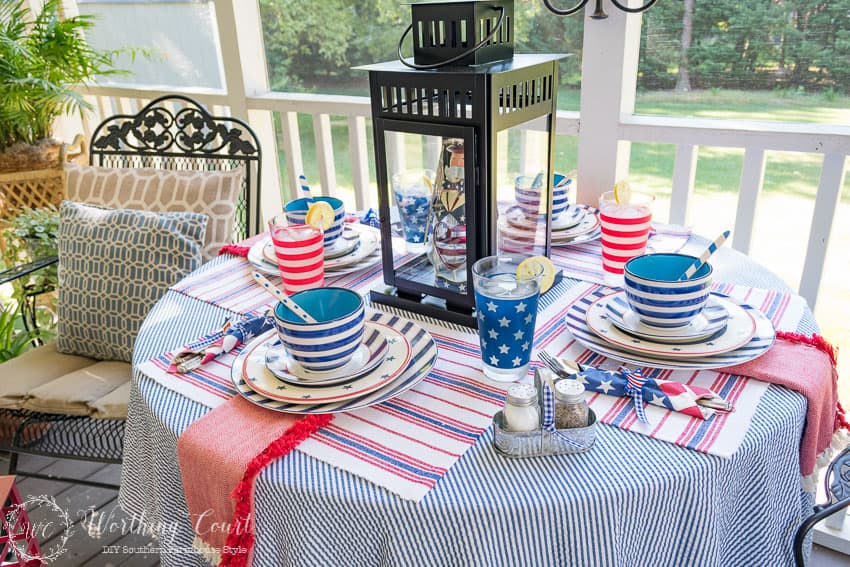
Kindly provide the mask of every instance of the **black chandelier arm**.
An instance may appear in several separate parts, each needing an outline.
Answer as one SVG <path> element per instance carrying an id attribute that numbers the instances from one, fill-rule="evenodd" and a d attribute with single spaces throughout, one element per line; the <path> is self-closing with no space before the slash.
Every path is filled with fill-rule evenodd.
<path id="1" fill-rule="evenodd" d="M 496 24 L 491 32 L 474 46 L 468 50 L 456 56 L 441 62 L 432 64 L 421 64 L 411 63 L 405 59 L 402 52 L 402 48 L 404 40 L 413 28 L 412 22 L 402 35 L 397 46 L 397 53 L 399 61 L 407 67 L 418 70 L 426 70 L 435 69 L 449 65 L 464 58 L 473 53 L 482 47 L 493 38 L 500 29 L 504 21 L 506 11 L 504 6 L 493 6 L 493 8 L 500 10 L 500 15 Z"/>
<path id="2" fill-rule="evenodd" d="M 647 10 L 655 4 L 658 0 L 650 0 L 645 4 L 637 8 L 633 8 L 626 6 L 622 4 L 617 0 L 610 0 L 616 7 L 625 12 L 632 13 L 640 13 Z"/>
<path id="3" fill-rule="evenodd" d="M 560 16 L 566 16 L 574 14 L 581 10 L 587 4 L 588 0 L 581 0 L 581 2 L 572 8 L 568 9 L 562 9 L 558 8 L 553 5 L 551 0 L 543 0 L 544 5 L 553 13 Z"/>

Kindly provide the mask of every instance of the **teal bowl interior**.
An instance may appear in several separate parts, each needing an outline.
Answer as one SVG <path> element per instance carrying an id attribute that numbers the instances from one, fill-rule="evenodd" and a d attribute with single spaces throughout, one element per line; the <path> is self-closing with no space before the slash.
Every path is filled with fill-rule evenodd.
<path id="1" fill-rule="evenodd" d="M 697 258 L 692 256 L 680 254 L 664 253 L 660 254 L 650 254 L 637 257 L 627 262 L 624 270 L 629 274 L 648 280 L 653 280 L 663 282 L 670 282 L 677 281 L 685 271 Z M 711 274 L 712 268 L 710 264 L 706 262 L 689 280 L 695 280 L 703 278 Z"/>
<path id="2" fill-rule="evenodd" d="M 309 208 L 310 200 L 306 198 L 299 198 L 285 204 L 284 210 L 291 213 L 306 212 Z M 319 196 L 312 199 L 315 201 L 323 201 L 328 203 L 333 208 L 335 212 L 344 207 L 344 204 L 342 200 L 334 197 Z"/>
<path id="3" fill-rule="evenodd" d="M 297 303 L 309 314 L 321 323 L 343 318 L 353 313 L 363 306 L 363 298 L 358 292 L 343 288 L 328 287 L 303 291 L 292 295 L 291 299 Z M 278 303 L 275 309 L 275 316 L 286 322 L 295 323 L 303 323 L 302 319 L 281 303 Z"/>

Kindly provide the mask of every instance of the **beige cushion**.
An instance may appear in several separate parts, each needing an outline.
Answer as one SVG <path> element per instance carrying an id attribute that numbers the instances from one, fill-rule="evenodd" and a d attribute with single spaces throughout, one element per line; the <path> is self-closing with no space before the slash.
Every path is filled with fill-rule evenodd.
<path id="1" fill-rule="evenodd" d="M 130 392 L 132 384 L 130 380 L 123 384 L 106 395 L 89 404 L 90 408 L 94 410 L 93 417 L 103 419 L 126 419 L 128 411 L 128 404 Z"/>
<path id="2" fill-rule="evenodd" d="M 55 340 L 41 347 L 28 351 L 23 354 L 0 365 L 0 407 L 19 409 L 22 405 L 29 391 L 38 387 L 66 374 L 76 371 L 96 363 L 97 361 L 87 357 L 57 352 Z"/>
<path id="3" fill-rule="evenodd" d="M 174 171 L 149 168 L 108 168 L 67 164 L 66 169 L 66 199 L 105 207 L 134 209 L 155 212 L 193 212 L 209 215 L 209 220 L 203 251 L 204 261 L 214 258 L 220 247 L 232 241 L 234 226 L 236 205 L 242 189 L 243 169 L 221 172 L 191 171 Z"/>
<path id="4" fill-rule="evenodd" d="M 101 361 L 81 369 L 71 372 L 31 390 L 28 398 L 23 405 L 24 409 L 48 413 L 58 413 L 70 415 L 90 415 L 94 411 L 90 405 L 131 381 L 131 365 L 125 362 L 109 361 Z"/>

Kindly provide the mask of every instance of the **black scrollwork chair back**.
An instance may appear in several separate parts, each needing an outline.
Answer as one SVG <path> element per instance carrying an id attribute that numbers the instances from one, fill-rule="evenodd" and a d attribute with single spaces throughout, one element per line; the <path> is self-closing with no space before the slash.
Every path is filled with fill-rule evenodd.
<path id="1" fill-rule="evenodd" d="M 237 204 L 233 240 L 239 241 L 260 231 L 261 150 L 257 136 L 246 123 L 236 118 L 213 116 L 197 102 L 185 96 L 169 95 L 154 100 L 134 115 L 116 115 L 106 119 L 94 130 L 90 146 L 90 163 L 97 166 L 133 168 L 148 167 L 171 170 L 225 171 L 243 167 L 245 172 L 242 191 Z"/>
<path id="2" fill-rule="evenodd" d="M 848 446 L 834 458 L 828 467 L 824 481 L 826 493 L 828 500 L 825 504 L 814 506 L 814 512 L 799 527 L 794 538 L 794 558 L 796 567 L 804 567 L 805 563 L 803 549 L 806 536 L 811 529 L 820 521 L 836 513 L 845 513 L 850 503 L 850 446 Z"/>

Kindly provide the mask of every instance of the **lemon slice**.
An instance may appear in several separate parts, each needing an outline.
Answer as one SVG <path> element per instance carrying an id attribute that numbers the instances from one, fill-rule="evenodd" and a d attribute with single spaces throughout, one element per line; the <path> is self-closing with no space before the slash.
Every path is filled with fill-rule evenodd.
<path id="1" fill-rule="evenodd" d="M 627 180 L 621 180 L 615 183 L 613 191 L 615 200 L 617 204 L 629 204 L 632 192 L 630 185 Z"/>
<path id="2" fill-rule="evenodd" d="M 305 223 L 316 228 L 320 228 L 325 231 L 332 227 L 334 220 L 334 211 L 330 204 L 324 201 L 317 201 L 310 205 L 305 217 Z"/>
<path id="3" fill-rule="evenodd" d="M 518 279 L 534 277 L 537 273 L 538 267 L 542 268 L 542 275 L 540 285 L 540 293 L 543 294 L 551 288 L 554 282 L 556 272 L 556 268 L 550 259 L 541 255 L 527 258 L 517 266 L 516 274 Z"/>

